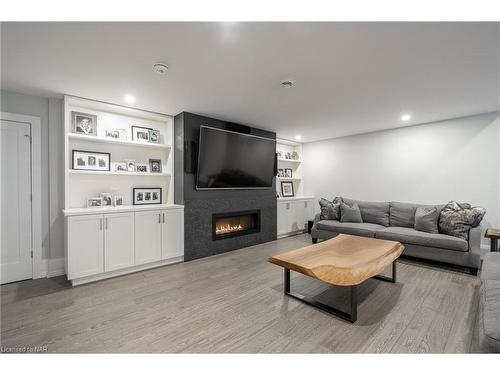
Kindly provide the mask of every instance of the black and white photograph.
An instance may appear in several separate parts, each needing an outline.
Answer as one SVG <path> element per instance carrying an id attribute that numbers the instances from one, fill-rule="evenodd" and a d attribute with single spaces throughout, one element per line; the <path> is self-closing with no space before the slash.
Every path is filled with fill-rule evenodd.
<path id="1" fill-rule="evenodd" d="M 282 181 L 281 184 L 282 197 L 294 197 L 294 190 L 293 183 L 291 182 L 286 181 Z"/>
<path id="2" fill-rule="evenodd" d="M 127 167 L 127 163 L 123 162 L 118 162 L 116 163 L 115 164 L 115 171 L 120 172 L 126 172 L 128 171 Z"/>
<path id="3" fill-rule="evenodd" d="M 109 138 L 113 138 L 117 139 L 119 138 L 119 134 L 118 130 L 110 130 L 106 129 L 105 134 L 106 137 Z"/>
<path id="4" fill-rule="evenodd" d="M 91 136 L 97 136 L 97 116 L 95 115 L 78 112 L 72 111 L 72 132 L 78 134 L 86 135 Z"/>
<path id="5" fill-rule="evenodd" d="M 284 170 L 283 168 L 278 168 L 277 177 L 280 178 L 285 177 Z"/>
<path id="6" fill-rule="evenodd" d="M 105 207 L 112 207 L 113 205 L 113 203 L 112 194 L 108 193 L 101 193 L 100 196 L 102 199 L 102 206 Z"/>
<path id="7" fill-rule="evenodd" d="M 125 162 L 127 166 L 127 171 L 130 172 L 135 172 L 136 170 L 136 164 L 135 160 L 125 160 Z"/>
<path id="8" fill-rule="evenodd" d="M 123 204 L 123 197 L 121 196 L 114 196 L 113 198 L 113 202 L 115 207 L 120 206 L 124 205 Z"/>
<path id="9" fill-rule="evenodd" d="M 160 141 L 160 131 L 155 129 L 150 129 L 149 132 L 149 142 L 154 143 L 159 143 Z"/>
<path id="10" fill-rule="evenodd" d="M 137 172 L 141 172 L 145 173 L 148 172 L 148 165 L 146 164 L 140 163 L 136 163 L 136 170 Z"/>
<path id="11" fill-rule="evenodd" d="M 149 165 L 151 174 L 152 173 L 161 173 L 162 169 L 161 159 L 149 159 Z"/>
<path id="12" fill-rule="evenodd" d="M 76 170 L 85 170 L 106 171 L 110 171 L 110 161 L 111 157 L 110 153 L 105 153 L 89 151 L 73 150 L 72 153 L 72 168 Z"/>
<path id="13" fill-rule="evenodd" d="M 133 188 L 133 205 L 156 204 L 161 204 L 162 196 L 162 188 Z"/>
<path id="14" fill-rule="evenodd" d="M 103 198 L 101 197 L 89 197 L 91 198 L 87 198 L 87 207 L 90 208 L 99 208 L 103 206 Z"/>
<path id="15" fill-rule="evenodd" d="M 284 171 L 284 177 L 287 178 L 293 178 L 293 169 L 289 168 L 285 168 Z"/>
<path id="16" fill-rule="evenodd" d="M 131 127 L 132 131 L 132 140 L 136 142 L 139 142 L 146 143 L 150 142 L 150 131 L 153 129 L 137 126 L 133 126 Z"/>

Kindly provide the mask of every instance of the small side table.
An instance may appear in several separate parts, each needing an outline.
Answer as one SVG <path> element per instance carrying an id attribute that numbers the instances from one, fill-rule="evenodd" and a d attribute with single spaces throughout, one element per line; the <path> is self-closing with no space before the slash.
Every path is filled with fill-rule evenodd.
<path id="1" fill-rule="evenodd" d="M 490 240 L 490 246 L 491 252 L 495 252 L 498 251 L 498 241 L 500 238 L 500 229 L 496 229 L 488 228 L 485 234 L 485 238 L 489 238 Z"/>

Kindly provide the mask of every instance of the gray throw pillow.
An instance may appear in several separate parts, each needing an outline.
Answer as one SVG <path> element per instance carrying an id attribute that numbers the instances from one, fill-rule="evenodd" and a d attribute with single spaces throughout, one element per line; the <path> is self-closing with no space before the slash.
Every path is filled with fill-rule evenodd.
<path id="1" fill-rule="evenodd" d="M 436 207 L 417 207 L 415 215 L 415 224 L 414 229 L 420 231 L 431 233 L 439 233 L 438 226 L 439 212 Z"/>
<path id="2" fill-rule="evenodd" d="M 336 197 L 333 202 L 323 198 L 320 198 L 319 203 L 321 212 L 320 219 L 323 220 L 339 220 L 340 218 L 340 202 L 337 197 Z"/>
<path id="3" fill-rule="evenodd" d="M 363 222 L 361 214 L 359 207 L 356 203 L 353 203 L 352 206 L 347 205 L 347 204 L 342 202 L 340 205 L 341 216 L 340 221 L 343 222 L 361 223 Z"/>
<path id="4" fill-rule="evenodd" d="M 439 232 L 445 234 L 461 238 L 468 240 L 470 229 L 479 225 L 486 212 L 485 208 L 479 207 L 472 207 L 468 204 L 460 204 L 454 201 L 450 201 L 443 209 L 439 217 Z"/>

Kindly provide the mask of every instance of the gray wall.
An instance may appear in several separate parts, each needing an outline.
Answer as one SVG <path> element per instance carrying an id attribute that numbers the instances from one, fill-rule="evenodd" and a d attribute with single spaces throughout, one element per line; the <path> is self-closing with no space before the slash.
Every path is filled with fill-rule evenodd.
<path id="1" fill-rule="evenodd" d="M 44 259 L 55 259 L 64 257 L 63 215 L 61 211 L 63 207 L 63 135 L 63 100 L 50 98 L 21 94 L 2 90 L 0 94 L 0 111 L 41 117 L 41 146 L 42 158 L 41 162 L 42 172 L 42 235 L 43 241 L 42 246 Z"/>
<path id="2" fill-rule="evenodd" d="M 331 199 L 337 195 L 363 200 L 384 201 L 394 200 L 428 204 L 445 203 L 451 200 L 455 200 L 485 207 L 487 212 L 482 225 L 500 228 L 500 113 L 497 112 L 378 132 L 308 143 L 303 146 L 304 162 L 302 166 L 306 194 Z"/>

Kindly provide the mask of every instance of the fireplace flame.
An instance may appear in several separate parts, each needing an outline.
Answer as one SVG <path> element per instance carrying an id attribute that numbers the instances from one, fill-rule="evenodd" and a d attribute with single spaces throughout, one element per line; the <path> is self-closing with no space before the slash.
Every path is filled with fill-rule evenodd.
<path id="1" fill-rule="evenodd" d="M 235 225 L 225 224 L 227 225 L 220 225 L 216 226 L 216 234 L 223 234 L 240 231 L 245 229 L 241 224 Z"/>

